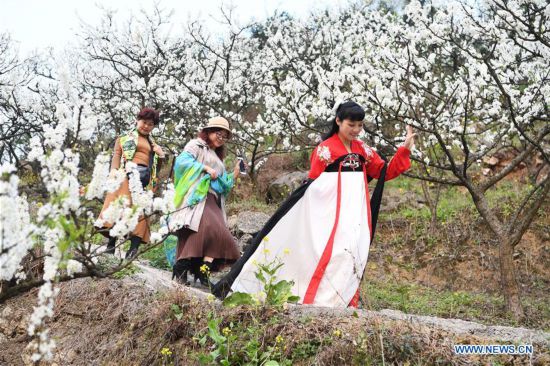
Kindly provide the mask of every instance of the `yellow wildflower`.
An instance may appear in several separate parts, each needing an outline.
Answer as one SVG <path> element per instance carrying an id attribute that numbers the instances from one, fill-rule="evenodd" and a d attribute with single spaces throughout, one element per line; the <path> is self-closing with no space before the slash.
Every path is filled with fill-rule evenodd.
<path id="1" fill-rule="evenodd" d="M 333 333 L 334 336 L 337 337 L 341 337 L 342 335 L 341 331 L 339 330 L 334 330 Z"/>
<path id="2" fill-rule="evenodd" d="M 269 254 L 270 252 L 270 250 L 266 248 L 263 250 L 264 254 Z"/>
<path id="3" fill-rule="evenodd" d="M 205 274 L 208 274 L 210 271 L 209 267 L 205 264 L 200 267 L 200 271 Z"/>
<path id="4" fill-rule="evenodd" d="M 284 338 L 280 335 L 278 335 L 275 340 L 276 340 L 276 343 L 279 344 L 283 342 L 284 340 Z"/>
<path id="5" fill-rule="evenodd" d="M 172 353 L 169 348 L 166 347 L 162 348 L 162 349 L 160 353 L 164 356 L 171 356 L 172 354 Z"/>
<path id="6" fill-rule="evenodd" d="M 287 248 L 286 247 L 283 251 L 284 254 L 286 255 L 290 254 L 290 250 Z"/>
<path id="7" fill-rule="evenodd" d="M 261 240 L 267 242 L 269 241 L 269 240 L 268 236 L 266 236 Z"/>
<path id="8" fill-rule="evenodd" d="M 223 335 L 227 337 L 231 332 L 231 329 L 227 327 L 224 327 L 222 331 Z"/>

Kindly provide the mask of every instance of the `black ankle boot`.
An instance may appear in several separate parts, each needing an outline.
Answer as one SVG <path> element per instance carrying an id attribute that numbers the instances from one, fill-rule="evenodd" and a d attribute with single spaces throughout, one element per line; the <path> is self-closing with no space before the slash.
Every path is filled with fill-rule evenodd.
<path id="1" fill-rule="evenodd" d="M 125 259 L 129 259 L 127 260 L 133 259 L 137 255 L 139 247 L 141 243 L 141 238 L 136 236 L 132 236 L 130 239 L 131 243 L 130 247 L 127 253 L 126 254 Z"/>
<path id="2" fill-rule="evenodd" d="M 115 254 L 115 252 L 116 238 L 112 237 L 109 237 L 109 239 L 106 250 L 105 249 L 104 253 L 109 254 Z"/>
<path id="3" fill-rule="evenodd" d="M 181 259 L 177 261 L 173 267 L 173 271 L 172 280 L 174 280 L 174 279 L 178 282 L 185 285 L 189 285 L 190 284 L 187 277 L 188 277 L 188 273 L 192 268 L 192 261 L 189 259 Z"/>
<path id="4" fill-rule="evenodd" d="M 194 279 L 195 282 L 199 280 L 202 285 L 211 288 L 212 286 L 211 281 L 210 283 L 209 278 L 214 268 L 213 262 L 205 262 L 201 260 L 197 262 L 193 269 Z"/>

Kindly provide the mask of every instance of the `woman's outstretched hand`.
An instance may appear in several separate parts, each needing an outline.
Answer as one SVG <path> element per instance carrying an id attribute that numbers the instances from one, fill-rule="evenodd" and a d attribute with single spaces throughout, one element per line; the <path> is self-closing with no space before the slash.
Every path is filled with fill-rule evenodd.
<path id="1" fill-rule="evenodd" d="M 237 159 L 234 168 L 233 173 L 235 178 L 239 176 L 240 174 L 240 161 L 242 160 Z M 248 166 L 247 166 L 246 162 L 243 162 L 245 166 L 245 170 L 246 170 Z"/>
<path id="2" fill-rule="evenodd" d="M 409 150 L 412 150 L 414 146 L 414 138 L 416 135 L 413 130 L 413 127 L 409 125 L 407 125 L 406 130 L 407 130 L 407 134 L 403 145 L 405 147 Z"/>
<path id="3" fill-rule="evenodd" d="M 203 168 L 206 173 L 210 175 L 211 179 L 213 180 L 217 179 L 218 175 L 216 171 L 212 168 L 208 166 L 204 166 L 204 168 Z"/>

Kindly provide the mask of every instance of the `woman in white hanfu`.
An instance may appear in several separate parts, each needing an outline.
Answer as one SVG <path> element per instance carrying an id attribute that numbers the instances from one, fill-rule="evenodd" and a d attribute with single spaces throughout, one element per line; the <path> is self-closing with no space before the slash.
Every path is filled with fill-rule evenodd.
<path id="1" fill-rule="evenodd" d="M 296 190 L 281 206 L 256 236 L 249 248 L 228 274 L 213 287 L 213 294 L 222 298 L 231 292 L 259 293 L 263 286 L 255 275 L 257 262 L 268 263 L 278 257 L 285 263 L 277 272 L 277 279 L 293 281 L 292 293 L 300 297 L 300 303 L 334 307 L 358 306 L 359 286 L 366 265 L 383 189 L 383 182 L 395 178 L 410 168 L 410 150 L 413 146 L 414 134 L 411 127 L 407 127 L 407 136 L 403 145 L 399 147 L 390 162 L 386 163 L 377 153 L 358 138 L 363 128 L 364 110 L 355 102 L 349 101 L 335 107 L 335 117 L 331 130 L 313 152 L 308 182 Z M 369 193 L 368 181 L 373 178 L 379 179 L 371 200 Z"/>

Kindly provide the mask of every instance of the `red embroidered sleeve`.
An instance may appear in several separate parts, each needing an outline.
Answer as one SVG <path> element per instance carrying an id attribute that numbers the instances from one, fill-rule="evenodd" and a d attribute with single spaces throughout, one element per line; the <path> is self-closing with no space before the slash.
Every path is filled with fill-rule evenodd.
<path id="1" fill-rule="evenodd" d="M 310 161 L 311 163 L 310 172 L 309 170 L 308 178 L 312 179 L 316 179 L 325 169 L 327 165 L 331 162 L 331 156 L 330 149 L 325 145 L 319 145 L 313 150 Z"/>
<path id="2" fill-rule="evenodd" d="M 409 169 L 411 164 L 410 161 L 410 151 L 402 146 L 398 148 L 396 153 L 390 161 L 386 172 L 385 181 L 390 180 L 398 176 Z M 380 175 L 380 173 L 384 164 L 384 160 L 373 150 L 373 154 L 371 160 L 367 165 L 367 174 L 373 178 L 377 179 Z"/>

